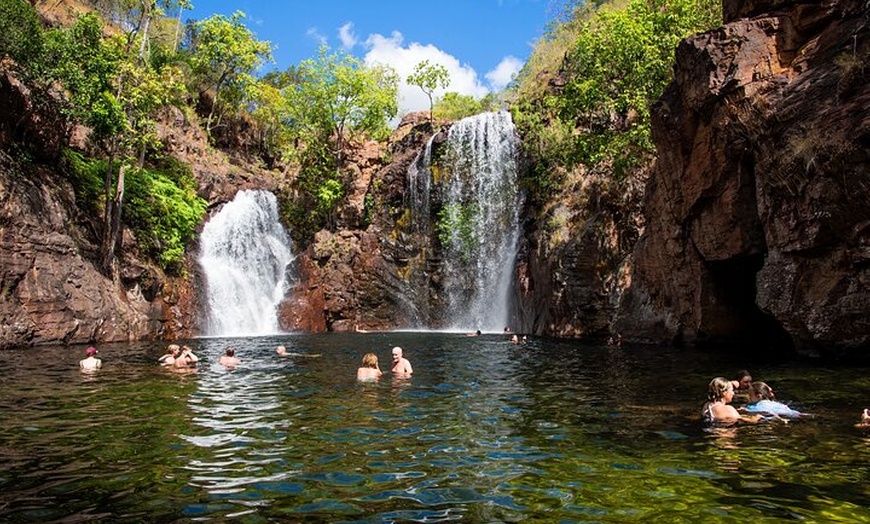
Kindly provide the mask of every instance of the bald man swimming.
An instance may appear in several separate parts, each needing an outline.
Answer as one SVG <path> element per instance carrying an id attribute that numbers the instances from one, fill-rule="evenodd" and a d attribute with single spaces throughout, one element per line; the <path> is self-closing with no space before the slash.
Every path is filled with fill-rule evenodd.
<path id="1" fill-rule="evenodd" d="M 397 346 L 393 348 L 391 352 L 392 356 L 392 366 L 391 371 L 394 375 L 408 377 L 414 372 L 409 361 L 403 357 L 403 353 L 402 348 Z"/>

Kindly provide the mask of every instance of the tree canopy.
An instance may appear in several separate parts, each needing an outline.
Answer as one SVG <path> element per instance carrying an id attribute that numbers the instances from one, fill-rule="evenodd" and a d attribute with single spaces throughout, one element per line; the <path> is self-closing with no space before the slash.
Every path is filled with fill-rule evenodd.
<path id="1" fill-rule="evenodd" d="M 210 133 L 214 125 L 214 117 L 222 108 L 235 109 L 240 108 L 245 89 L 254 82 L 254 72 L 265 60 L 271 60 L 271 44 L 266 41 L 259 41 L 244 23 L 245 16 L 243 12 L 237 11 L 230 17 L 215 15 L 196 24 L 193 39 L 192 51 L 189 62 L 195 76 L 203 91 L 213 90 L 213 99 L 206 123 L 206 131 Z"/>

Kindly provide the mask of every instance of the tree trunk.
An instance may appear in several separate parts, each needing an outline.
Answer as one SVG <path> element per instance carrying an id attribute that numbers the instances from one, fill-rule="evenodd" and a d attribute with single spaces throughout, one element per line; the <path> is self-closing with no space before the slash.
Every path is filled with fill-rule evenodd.
<path id="1" fill-rule="evenodd" d="M 173 48 L 173 53 L 177 53 L 178 49 L 178 45 L 180 37 L 180 33 L 181 25 L 182 14 L 185 9 L 180 4 L 178 13 L 176 30 Z"/>
<path id="2" fill-rule="evenodd" d="M 104 272 L 108 276 L 113 276 L 113 265 L 120 235 L 121 217 L 125 174 L 126 166 L 122 165 L 119 169 L 118 176 L 117 185 L 114 198 L 108 207 L 110 210 L 111 216 L 109 221 L 106 225 L 103 238 L 101 266 Z"/>

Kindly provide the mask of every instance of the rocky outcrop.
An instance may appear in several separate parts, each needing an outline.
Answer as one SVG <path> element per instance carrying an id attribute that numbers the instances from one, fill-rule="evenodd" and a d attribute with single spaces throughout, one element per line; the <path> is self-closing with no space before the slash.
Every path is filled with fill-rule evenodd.
<path id="1" fill-rule="evenodd" d="M 645 204 L 646 230 L 635 250 L 631 287 L 621 303 L 616 328 L 634 340 L 686 343 L 749 341 L 777 349 L 795 348 L 804 353 L 830 353 L 853 350 L 870 344 L 870 288 L 870 107 L 870 33 L 870 18 L 865 2 L 856 0 L 755 2 L 743 1 L 725 2 L 726 26 L 687 39 L 678 46 L 675 80 L 655 108 L 653 123 L 658 159 L 647 188 Z"/>
<path id="2" fill-rule="evenodd" d="M 89 244 L 81 238 L 85 233 L 74 225 L 75 205 L 71 198 L 73 189 L 45 167 L 20 164 L 4 153 L 0 155 L 0 275 L 0 348 L 49 343 L 84 343 L 98 341 L 125 341 L 156 337 L 162 333 L 164 303 L 160 300 L 150 301 L 145 299 L 140 287 L 125 288 L 104 277 L 95 267 L 91 254 L 82 249 Z"/>
<path id="3" fill-rule="evenodd" d="M 350 194 L 339 214 L 340 226 L 336 233 L 324 230 L 316 234 L 313 243 L 294 261 L 298 281 L 281 307 L 280 324 L 285 329 L 319 332 L 326 331 L 378 330 L 405 328 L 428 323 L 420 309 L 428 304 L 432 261 L 425 246 L 429 244 L 409 221 L 407 205 L 407 171 L 433 132 L 432 125 L 422 113 L 412 113 L 404 118 L 383 150 L 372 142 L 352 148 L 348 153 L 347 170 L 354 175 Z"/>
<path id="4" fill-rule="evenodd" d="M 550 200 L 532 223 L 520 252 L 516 275 L 516 294 L 517 314 L 513 329 L 521 332 L 558 337 L 581 338 L 606 338 L 617 307 L 619 294 L 626 286 L 624 277 L 628 258 L 641 228 L 639 223 L 644 174 L 640 173 L 620 184 L 614 184 L 608 176 L 577 171 L 562 186 L 562 191 Z"/>
<path id="5" fill-rule="evenodd" d="M 264 189 L 275 192 L 282 178 L 274 172 L 245 163 L 241 159 L 210 147 L 206 133 L 198 123 L 189 119 L 184 112 L 175 107 L 166 107 L 157 124 L 157 133 L 165 149 L 165 153 L 183 160 L 185 164 L 190 165 L 194 176 L 199 183 L 198 195 L 208 202 L 210 208 L 232 200 L 237 192 L 248 189 Z"/>

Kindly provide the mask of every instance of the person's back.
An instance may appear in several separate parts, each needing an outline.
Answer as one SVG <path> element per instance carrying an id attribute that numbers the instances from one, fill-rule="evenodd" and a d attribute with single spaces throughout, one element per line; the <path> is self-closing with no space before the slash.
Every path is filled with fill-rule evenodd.
<path id="1" fill-rule="evenodd" d="M 373 381 L 377 380 L 381 377 L 382 373 L 379 368 L 377 356 L 373 353 L 368 353 L 363 356 L 362 364 L 357 371 L 357 381 Z"/>
<path id="2" fill-rule="evenodd" d="M 88 347 L 86 351 L 86 358 L 79 361 L 79 365 L 81 370 L 86 371 L 95 371 L 101 368 L 101 360 L 95 356 L 97 352 L 96 348 L 92 347 Z"/>
<path id="3" fill-rule="evenodd" d="M 237 365 L 241 363 L 241 360 L 234 355 L 234 348 L 227 348 L 225 354 L 226 355 L 221 356 L 218 363 L 226 367 L 232 367 Z"/>

